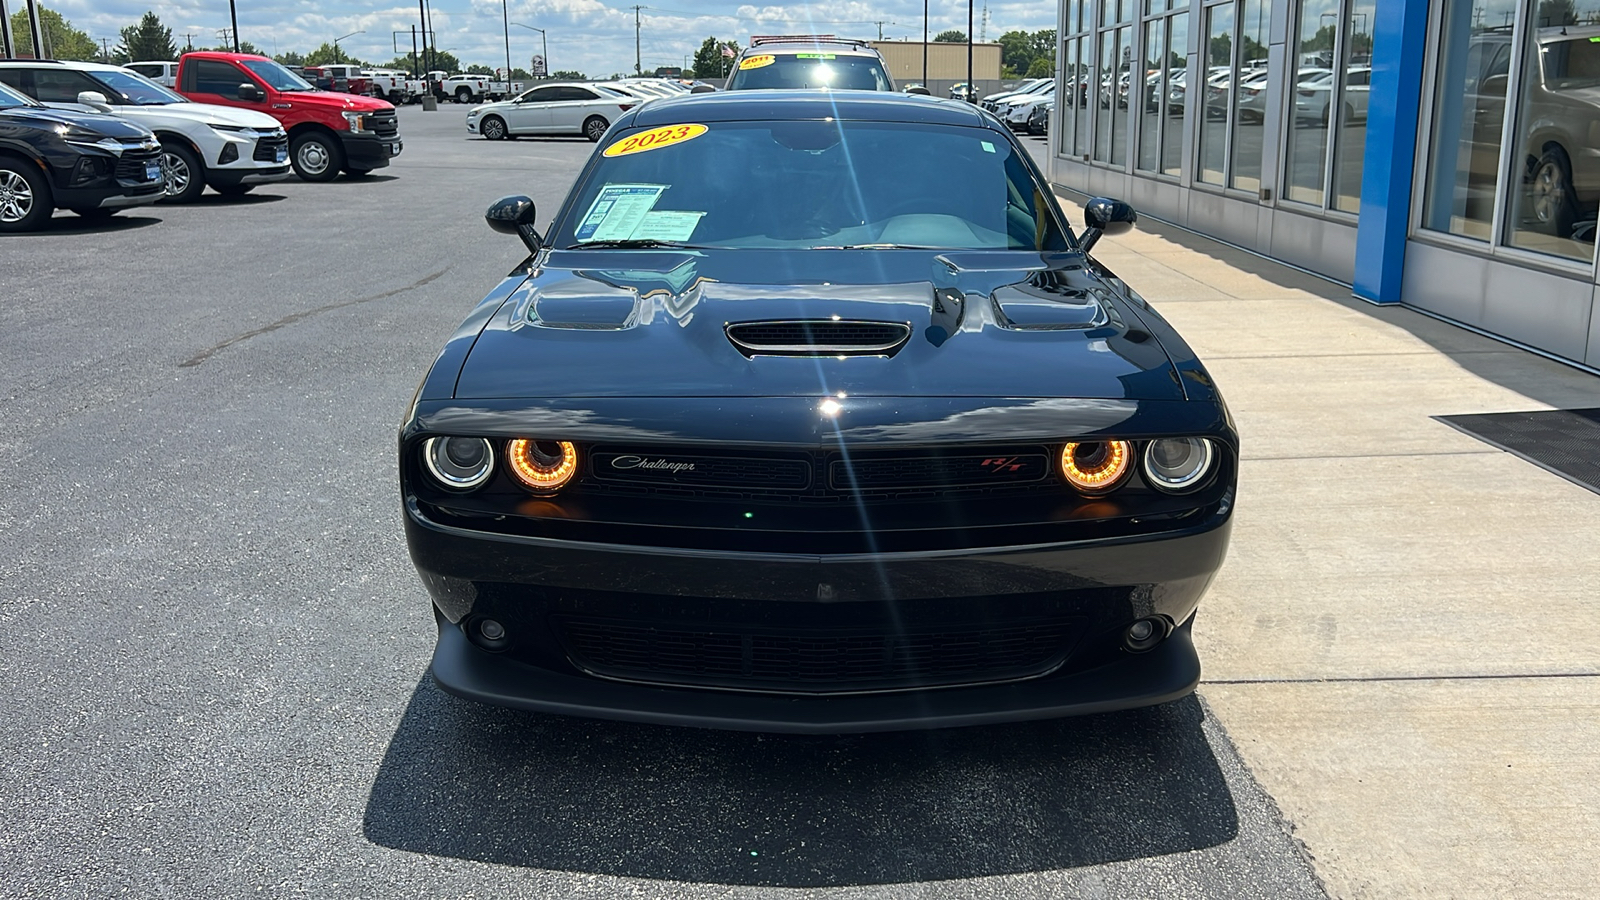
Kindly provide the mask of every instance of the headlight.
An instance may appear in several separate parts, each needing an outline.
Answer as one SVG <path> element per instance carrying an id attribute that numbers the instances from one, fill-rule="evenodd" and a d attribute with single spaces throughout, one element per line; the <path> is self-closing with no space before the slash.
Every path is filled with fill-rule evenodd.
<path id="1" fill-rule="evenodd" d="M 553 493 L 568 483 L 576 473 L 578 462 L 577 452 L 573 443 L 562 441 L 538 441 L 526 439 L 516 439 L 509 442 L 507 449 L 508 465 L 514 477 L 530 490 L 539 493 Z"/>
<path id="2" fill-rule="evenodd" d="M 1062 474 L 1068 482 L 1084 493 L 1099 494 L 1112 490 L 1124 479 L 1130 469 L 1132 449 L 1128 441 L 1115 440 L 1100 442 L 1076 442 L 1066 444 L 1062 450 L 1060 460 Z"/>
<path id="3" fill-rule="evenodd" d="M 492 474 L 494 462 L 493 448 L 489 441 L 481 438 L 451 437 L 437 437 L 426 440 L 422 449 L 425 466 L 438 483 L 448 489 L 462 491 L 471 490 L 484 484 Z"/>
<path id="4" fill-rule="evenodd" d="M 1195 489 L 1210 475 L 1215 455 L 1211 441 L 1201 438 L 1173 438 L 1152 441 L 1146 449 L 1144 456 L 1144 473 L 1151 485 L 1165 491 L 1179 493 Z"/>
<path id="5" fill-rule="evenodd" d="M 343 115 L 347 122 L 349 129 L 352 133 L 363 133 L 367 131 L 365 120 L 367 113 L 361 112 L 344 111 Z"/>

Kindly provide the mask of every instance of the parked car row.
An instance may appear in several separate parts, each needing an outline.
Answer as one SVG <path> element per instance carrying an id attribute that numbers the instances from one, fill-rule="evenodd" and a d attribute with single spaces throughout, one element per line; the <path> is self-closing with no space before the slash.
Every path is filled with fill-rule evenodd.
<path id="1" fill-rule="evenodd" d="M 477 106 L 467 112 L 466 123 L 468 134 L 480 134 L 490 140 L 514 139 L 526 135 L 580 135 L 597 142 L 621 113 L 650 100 L 689 93 L 690 89 L 676 82 L 658 79 L 627 79 L 607 82 L 540 84 L 508 100 Z"/>
<path id="2" fill-rule="evenodd" d="M 296 173 L 307 181 L 327 181 L 343 173 L 359 176 L 385 165 L 403 149 L 393 105 L 370 97 L 319 90 L 269 58 L 248 54 L 200 52 L 184 54 L 173 77 L 176 90 L 164 87 L 134 69 L 93 63 L 28 60 L 0 61 L 0 231 L 27 231 L 39 226 L 60 208 L 88 217 L 107 216 L 125 208 L 162 201 L 193 202 L 209 187 L 224 195 L 238 195 Z"/>

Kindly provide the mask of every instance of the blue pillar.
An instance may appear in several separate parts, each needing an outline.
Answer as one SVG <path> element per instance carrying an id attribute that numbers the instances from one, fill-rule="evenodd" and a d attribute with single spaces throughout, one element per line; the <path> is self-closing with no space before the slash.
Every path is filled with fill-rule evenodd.
<path id="1" fill-rule="evenodd" d="M 1354 291 L 1357 296 L 1377 303 L 1400 303 L 1407 228 L 1409 218 L 1421 102 L 1429 0 L 1382 0 L 1375 5 L 1372 70 L 1355 263 Z"/>

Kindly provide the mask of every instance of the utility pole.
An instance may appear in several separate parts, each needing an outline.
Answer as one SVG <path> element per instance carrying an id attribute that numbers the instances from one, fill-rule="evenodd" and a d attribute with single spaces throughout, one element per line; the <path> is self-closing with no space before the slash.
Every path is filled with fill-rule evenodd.
<path id="1" fill-rule="evenodd" d="M 631 8 L 635 9 L 636 17 L 636 76 L 642 76 L 642 68 L 640 60 L 640 11 L 646 7 L 637 5 Z"/>
<path id="2" fill-rule="evenodd" d="M 928 0 L 924 0 L 924 25 L 923 48 L 922 52 L 923 62 L 922 80 L 925 88 L 928 80 L 928 37 L 929 7 Z"/>
<path id="3" fill-rule="evenodd" d="M 5 0 L 0 0 L 0 58 L 13 58 L 15 54 L 14 40 L 10 24 L 10 14 Z"/>
<path id="4" fill-rule="evenodd" d="M 102 62 L 109 63 L 110 59 L 109 50 L 109 43 L 107 38 L 101 37 L 102 47 Z"/>
<path id="5" fill-rule="evenodd" d="M 967 39 L 967 92 L 969 103 L 975 95 L 973 80 L 973 38 L 974 0 L 969 0 Z"/>
<path id="6" fill-rule="evenodd" d="M 240 52 L 240 45 L 238 32 L 236 8 L 235 0 L 229 0 L 234 53 Z"/>
<path id="7" fill-rule="evenodd" d="M 44 52 L 41 25 L 36 0 L 26 0 L 31 36 L 32 47 L 34 58 L 42 60 L 46 58 Z"/>
<path id="8" fill-rule="evenodd" d="M 193 52 L 193 41 L 192 43 L 193 33 L 185 33 L 186 43 L 186 52 Z"/>
<path id="9" fill-rule="evenodd" d="M 506 63 L 504 80 L 507 82 L 509 92 L 509 84 L 512 80 L 512 70 L 510 53 L 509 48 L 509 24 L 507 8 L 507 0 L 502 0 L 503 26 L 505 46 L 505 57 Z"/>

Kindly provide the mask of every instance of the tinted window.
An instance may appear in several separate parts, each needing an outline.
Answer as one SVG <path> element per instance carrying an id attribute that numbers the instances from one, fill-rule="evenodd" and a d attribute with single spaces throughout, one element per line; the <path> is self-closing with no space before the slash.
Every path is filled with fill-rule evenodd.
<path id="1" fill-rule="evenodd" d="M 33 69 L 34 96 L 42 102 L 51 103 L 76 103 L 79 92 L 92 91 L 104 94 L 108 93 L 105 88 L 78 72 L 58 69 Z"/>
<path id="2" fill-rule="evenodd" d="M 527 91 L 518 98 L 519 102 L 534 103 L 548 102 L 557 99 L 557 94 L 558 88 L 548 87 L 538 88 Z"/>
<path id="3" fill-rule="evenodd" d="M 561 101 L 585 101 L 597 99 L 597 95 L 588 89 L 576 87 L 559 87 L 554 89 L 555 95 L 553 99 Z"/>
<path id="4" fill-rule="evenodd" d="M 196 81 L 194 90 L 199 93 L 215 94 L 227 97 L 236 97 L 240 85 L 250 80 L 246 75 L 229 64 L 216 61 L 199 60 L 195 62 L 196 72 Z"/>
<path id="5" fill-rule="evenodd" d="M 262 59 L 257 60 L 247 59 L 240 63 L 273 89 L 281 91 L 299 91 L 311 89 L 311 85 L 275 61 Z"/>
<path id="6" fill-rule="evenodd" d="M 33 105 L 32 101 L 19 91 L 12 88 L 8 79 L 13 70 L 0 70 L 0 108 L 4 108 Z"/>
<path id="7" fill-rule="evenodd" d="M 806 54 L 773 55 L 771 63 L 750 68 L 736 69 L 727 86 L 728 90 L 751 89 L 793 89 L 826 88 L 886 91 L 892 90 L 892 85 L 880 61 L 874 57 L 840 56 L 824 52 Z M 761 59 L 761 55 L 753 54 L 746 57 L 741 66 Z"/>
<path id="8" fill-rule="evenodd" d="M 160 105 L 185 102 L 185 98 L 140 76 L 126 72 L 108 71 L 99 71 L 94 73 L 93 78 L 104 86 L 102 90 L 106 91 L 113 102 L 124 102 L 137 105 Z"/>
<path id="9" fill-rule="evenodd" d="M 132 65 L 125 67 L 149 78 L 157 78 L 163 76 L 163 67 L 158 65 Z"/>
<path id="10" fill-rule="evenodd" d="M 871 122 L 867 123 L 791 122 L 718 122 L 700 135 L 625 155 L 601 157 L 571 198 L 553 242 L 556 247 L 580 246 L 584 241 L 645 236 L 697 245 L 736 248 L 799 248 L 880 245 L 969 249 L 1065 249 L 1067 244 L 1043 192 L 1005 137 L 987 129 Z M 594 218 L 610 209 L 641 217 L 637 228 Z M 631 129 L 606 141 L 608 148 L 652 130 Z"/>
<path id="11" fill-rule="evenodd" d="M 9 86 L 19 92 L 26 92 L 23 84 L 24 70 L 15 68 L 0 68 L 0 83 Z"/>

